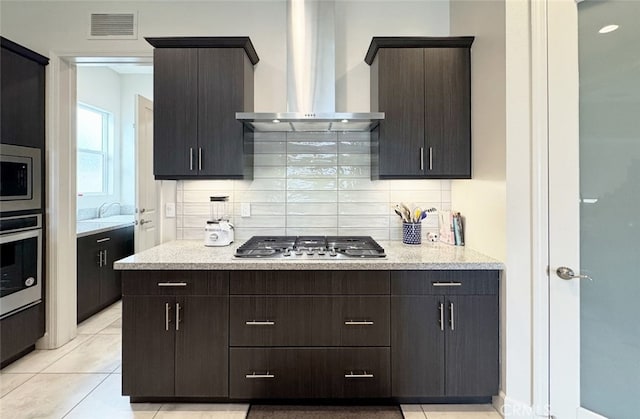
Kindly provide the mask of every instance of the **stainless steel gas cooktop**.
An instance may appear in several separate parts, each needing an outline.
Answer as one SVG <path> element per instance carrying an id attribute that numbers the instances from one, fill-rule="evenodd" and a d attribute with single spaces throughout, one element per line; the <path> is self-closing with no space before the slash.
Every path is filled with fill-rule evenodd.
<path id="1" fill-rule="evenodd" d="M 377 258 L 386 257 L 384 250 L 378 243 L 369 236 L 254 236 L 236 250 L 235 256 L 243 258 L 280 258 L 303 259 L 326 259 L 361 258 Z"/>

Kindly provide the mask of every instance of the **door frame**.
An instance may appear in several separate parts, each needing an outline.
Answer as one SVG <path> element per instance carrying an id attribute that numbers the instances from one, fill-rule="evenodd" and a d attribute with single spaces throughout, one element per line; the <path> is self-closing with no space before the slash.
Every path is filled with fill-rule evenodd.
<path id="1" fill-rule="evenodd" d="M 107 53 L 98 51 L 73 52 L 52 50 L 48 53 L 50 61 L 46 71 L 46 128 L 45 167 L 47 179 L 46 186 L 46 241 L 45 334 L 35 345 L 40 349 L 53 349 L 62 346 L 77 336 L 76 313 L 77 282 L 76 271 L 76 128 L 77 76 L 76 64 L 81 63 L 112 64 L 123 63 L 152 63 L 152 55 L 151 51 Z"/>

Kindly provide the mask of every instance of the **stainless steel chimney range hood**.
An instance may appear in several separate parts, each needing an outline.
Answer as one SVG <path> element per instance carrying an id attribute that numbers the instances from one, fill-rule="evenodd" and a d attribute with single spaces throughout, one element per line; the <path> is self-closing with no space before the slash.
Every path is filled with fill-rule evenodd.
<path id="1" fill-rule="evenodd" d="M 384 112 L 367 113 L 363 112 L 335 112 L 335 43 L 334 2 L 325 0 L 287 0 L 287 112 L 236 112 L 236 119 L 242 122 L 253 131 L 264 132 L 322 132 L 331 131 L 368 132 L 375 128 L 384 117 Z"/>

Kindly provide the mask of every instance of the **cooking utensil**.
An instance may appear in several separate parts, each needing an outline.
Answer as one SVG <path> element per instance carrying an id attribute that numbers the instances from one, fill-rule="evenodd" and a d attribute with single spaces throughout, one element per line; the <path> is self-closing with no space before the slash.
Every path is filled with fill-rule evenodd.
<path id="1" fill-rule="evenodd" d="M 421 217 L 420 215 L 420 220 L 424 219 L 426 218 L 428 213 L 432 213 L 437 211 L 437 209 L 432 207 L 432 208 L 427 209 L 423 211 L 422 212 Z"/>
<path id="2" fill-rule="evenodd" d="M 404 209 L 399 206 L 401 205 L 396 204 L 393 208 L 397 215 L 398 214 L 400 216 L 404 223 L 405 222 L 409 222 L 408 214 L 405 213 Z"/>
<path id="3" fill-rule="evenodd" d="M 418 207 L 416 207 L 415 209 L 414 207 L 413 213 L 412 222 L 416 223 L 420 222 L 422 215 L 422 209 Z"/>

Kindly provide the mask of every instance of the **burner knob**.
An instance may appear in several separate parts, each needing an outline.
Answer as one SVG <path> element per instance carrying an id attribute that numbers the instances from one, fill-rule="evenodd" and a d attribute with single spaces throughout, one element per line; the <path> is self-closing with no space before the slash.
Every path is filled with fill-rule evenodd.
<path id="1" fill-rule="evenodd" d="M 335 248 L 331 248 L 329 251 L 329 255 L 332 257 L 336 257 L 337 255 Z"/>
<path id="2" fill-rule="evenodd" d="M 323 248 L 318 248 L 317 250 L 317 254 L 320 255 L 325 255 L 325 249 Z"/>
<path id="3" fill-rule="evenodd" d="M 316 249 L 310 248 L 308 249 L 307 250 L 306 254 L 310 256 L 314 255 L 314 250 Z"/>
<path id="4" fill-rule="evenodd" d="M 297 248 L 295 252 L 295 255 L 299 256 L 303 254 L 303 250 L 305 249 L 301 248 Z"/>
<path id="5" fill-rule="evenodd" d="M 291 256 L 291 249 L 287 248 L 283 253 L 283 256 L 287 257 Z"/>

